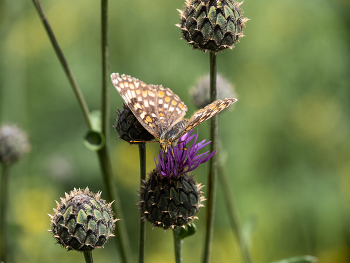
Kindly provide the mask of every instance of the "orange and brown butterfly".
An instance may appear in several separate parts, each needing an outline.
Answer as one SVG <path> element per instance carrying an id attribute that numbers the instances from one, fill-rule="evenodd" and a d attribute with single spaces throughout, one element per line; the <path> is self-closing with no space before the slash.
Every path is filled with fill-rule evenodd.
<path id="1" fill-rule="evenodd" d="M 112 82 L 115 87 L 135 116 L 148 132 L 159 139 L 162 150 L 166 152 L 169 147 L 173 147 L 179 138 L 191 130 L 237 101 L 237 98 L 226 98 L 222 100 L 217 100 L 194 113 L 190 119 L 183 118 L 187 111 L 187 107 L 175 93 L 168 88 L 164 88 L 160 85 L 149 85 L 137 79 L 130 76 L 113 73 L 111 77 Z"/>

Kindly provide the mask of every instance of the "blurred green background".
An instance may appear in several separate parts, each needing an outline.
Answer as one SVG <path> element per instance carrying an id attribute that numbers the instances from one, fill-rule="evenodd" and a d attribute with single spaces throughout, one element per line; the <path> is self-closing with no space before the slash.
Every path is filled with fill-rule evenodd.
<path id="1" fill-rule="evenodd" d="M 218 54 L 218 71 L 234 84 L 238 99 L 233 111 L 220 114 L 220 135 L 227 152 L 226 168 L 229 173 L 230 185 L 242 224 L 248 226 L 252 222 L 250 242 L 254 262 L 268 262 L 297 255 L 310 254 L 318 257 L 320 263 L 350 263 L 350 76 L 350 2 L 346 0 L 265 0 L 246 0 L 242 7 L 246 17 L 250 18 L 241 40 L 232 51 L 226 51 Z M 83 256 L 75 252 L 66 252 L 57 245 L 49 232 L 49 217 L 56 200 L 74 188 L 89 186 L 92 191 L 104 190 L 96 154 L 85 147 L 82 138 L 87 130 L 81 111 L 31 1 L 0 0 L 0 123 L 14 123 L 28 132 L 32 147 L 31 153 L 11 169 L 9 218 L 10 228 L 11 262 L 83 262 Z M 177 10 L 183 8 L 185 1 L 143 0 L 109 2 L 110 72 L 118 72 L 136 77 L 147 83 L 161 84 L 177 93 L 189 107 L 188 116 L 195 110 L 188 93 L 198 78 L 209 72 L 209 55 L 191 49 L 181 37 L 179 29 L 173 25 L 180 19 Z M 91 110 L 100 108 L 101 69 L 100 40 L 100 1 L 41 0 L 54 31 Z M 117 139 L 118 135 L 112 127 L 116 117 L 115 111 L 122 106 L 122 99 L 110 83 L 110 147 L 115 171 L 135 261 L 137 256 L 138 214 L 136 190 L 139 186 L 138 148 Z M 234 235 L 229 224 L 220 185 L 218 192 L 213 245 L 212 262 L 242 262 Z M 146 262 L 174 262 L 172 232 L 155 229 L 147 223 Z M 201 208 L 197 222 L 198 233 L 183 242 L 184 262 L 199 262 L 204 234 L 205 208 Z M 96 262 L 120 262 L 112 240 L 102 249 L 93 252 Z M 158 144 L 147 144 L 147 171 L 154 168 L 153 156 L 158 154 Z M 206 184 L 207 163 L 195 171 L 196 181 Z M 208 122 L 200 126 L 200 139 L 208 139 Z"/>

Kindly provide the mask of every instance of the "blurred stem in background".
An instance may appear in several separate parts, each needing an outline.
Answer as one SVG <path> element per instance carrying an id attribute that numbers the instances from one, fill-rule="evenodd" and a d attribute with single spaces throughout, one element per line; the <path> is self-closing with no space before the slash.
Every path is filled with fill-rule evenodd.
<path id="1" fill-rule="evenodd" d="M 110 201 L 114 200 L 113 206 L 113 210 L 117 218 L 124 218 L 120 201 L 118 188 L 114 179 L 113 174 L 110 155 L 107 147 L 108 147 L 109 110 L 108 83 L 110 83 L 109 70 L 109 60 L 108 37 L 108 0 L 101 0 L 101 40 L 102 62 L 102 111 L 102 132 L 105 137 L 105 145 L 98 151 L 98 155 L 105 185 L 108 189 Z M 116 226 L 116 235 L 119 243 L 121 255 L 123 262 L 131 262 L 131 252 L 127 233 L 125 224 L 125 220 L 121 220 Z"/>
<path id="2" fill-rule="evenodd" d="M 217 153 L 209 161 L 209 169 L 207 185 L 208 185 L 207 200 L 206 220 L 204 248 L 202 256 L 202 263 L 208 263 L 210 259 L 212 236 L 213 230 L 215 209 L 216 189 L 217 165 Z M 214 102 L 217 97 L 216 82 L 217 72 L 216 57 L 216 53 L 212 52 L 209 52 L 210 66 L 210 102 Z M 216 151 L 217 147 L 218 127 L 218 116 L 214 115 L 210 121 L 210 152 Z"/>
<path id="3" fill-rule="evenodd" d="M 85 251 L 87 252 L 83 252 L 85 260 L 86 263 L 93 263 L 93 261 L 92 252 L 90 251 Z"/>
<path id="4" fill-rule="evenodd" d="M 174 246 L 175 258 L 175 262 L 177 263 L 181 263 L 183 262 L 182 253 L 182 244 L 183 240 L 181 239 L 180 234 L 181 227 L 175 227 L 173 230 Z"/>
<path id="5" fill-rule="evenodd" d="M 143 263 L 144 262 L 145 240 L 145 222 L 143 219 L 143 213 L 141 209 L 140 210 L 140 215 L 139 244 L 139 263 Z M 140 188 L 143 183 L 144 180 L 146 180 L 146 144 L 145 142 L 137 144 L 139 148 L 140 168 Z M 141 187 L 140 190 L 141 192 Z"/>
<path id="6" fill-rule="evenodd" d="M 231 192 L 229 187 L 229 183 L 225 167 L 225 163 L 224 158 L 218 158 L 218 175 L 219 181 L 221 185 L 221 189 L 223 193 L 227 211 L 230 223 L 234 233 L 235 233 L 244 263 L 252 263 L 252 261 L 247 242 L 244 238 L 241 227 L 239 223 Z M 222 143 L 219 138 L 219 157 L 223 156 L 225 150 Z"/>
<path id="7" fill-rule="evenodd" d="M 7 191 L 8 187 L 8 177 L 9 165 L 3 163 L 2 166 L 1 182 L 0 211 L 0 261 L 3 262 L 7 262 L 7 209 L 8 195 Z"/>
<path id="8" fill-rule="evenodd" d="M 92 129 L 92 123 L 90 117 L 90 113 L 87 104 L 79 87 L 60 48 L 44 12 L 39 0 L 32 0 L 36 9 L 37 10 L 45 28 L 49 38 L 58 57 L 76 96 L 90 131 Z M 102 130 L 107 143 L 108 139 L 106 132 L 108 128 L 108 97 L 107 86 L 108 80 L 108 36 L 107 32 L 108 28 L 108 15 L 107 0 L 101 0 L 102 30 L 102 70 L 103 74 L 102 87 Z M 113 207 L 113 211 L 118 219 L 123 217 L 118 191 L 113 176 L 109 153 L 105 144 L 97 153 L 106 190 L 109 201 L 114 200 Z M 125 225 L 123 220 L 116 225 L 116 236 L 118 240 L 119 248 L 122 259 L 122 261 L 126 263 L 131 262 L 131 257 L 130 248 Z"/>

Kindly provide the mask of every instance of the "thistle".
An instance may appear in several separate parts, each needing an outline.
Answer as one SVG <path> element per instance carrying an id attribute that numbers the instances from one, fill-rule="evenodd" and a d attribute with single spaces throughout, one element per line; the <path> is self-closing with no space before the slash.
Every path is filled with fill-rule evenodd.
<path id="1" fill-rule="evenodd" d="M 196 83 L 190 90 L 190 94 L 192 98 L 192 100 L 195 106 L 199 108 L 203 108 L 204 107 L 210 103 L 210 78 L 209 74 L 207 75 L 202 77 L 198 79 Z M 232 85 L 226 78 L 219 74 L 217 76 L 217 98 L 220 99 L 236 97 L 233 86 Z"/>
<path id="2" fill-rule="evenodd" d="M 186 0 L 185 10 L 179 10 L 180 14 L 180 24 L 176 24 L 181 30 L 184 39 L 195 49 L 199 49 L 205 52 L 210 51 L 216 53 L 227 48 L 233 49 L 234 45 L 243 35 L 243 29 L 245 26 L 245 22 L 250 20 L 242 17 L 242 11 L 239 6 L 244 2 L 239 3 L 232 0 Z"/>
<path id="3" fill-rule="evenodd" d="M 209 160 L 216 152 L 211 153 L 207 152 L 197 155 L 199 150 L 210 143 L 203 141 L 197 144 L 198 132 L 192 136 L 192 131 L 179 138 L 180 143 L 173 148 L 173 154 L 170 150 L 165 153 L 160 150 L 158 157 L 158 165 L 156 162 L 156 168 L 149 174 L 149 178 L 143 182 L 141 188 L 139 205 L 145 219 L 152 223 L 154 227 L 161 227 L 165 229 L 178 227 L 189 223 L 194 219 L 196 214 L 203 205 L 204 198 L 201 191 L 202 185 L 195 182 L 193 175 L 189 173 L 195 169 L 201 164 Z M 193 138 L 194 140 L 191 147 L 188 145 Z"/>
<path id="4" fill-rule="evenodd" d="M 0 128 L 0 160 L 2 171 L 0 175 L 0 262 L 7 262 L 8 246 L 8 240 L 7 231 L 8 227 L 7 223 L 8 191 L 8 185 L 9 167 L 14 163 L 21 159 L 26 153 L 30 151 L 30 145 L 28 141 L 26 133 L 13 125 L 5 125 Z"/>
<path id="5" fill-rule="evenodd" d="M 133 141 L 149 141 L 155 138 L 154 137 L 154 136 L 149 133 L 141 124 L 137 119 L 129 108 L 124 102 L 123 104 L 123 109 L 117 111 L 118 117 L 116 121 L 115 127 L 119 135 L 119 138 L 123 140 L 128 142 Z"/>
<path id="6" fill-rule="evenodd" d="M 51 218 L 51 222 L 53 237 L 58 241 L 56 242 L 69 250 L 76 250 L 82 252 L 91 251 L 96 248 L 101 248 L 113 234 L 115 226 L 114 224 L 118 219 L 113 219 L 114 214 L 111 210 L 112 203 L 107 204 L 106 201 L 100 198 L 101 192 L 94 194 L 87 188 L 83 190 L 79 189 L 75 189 L 68 194 L 65 194 L 65 198 L 61 198 L 61 204 L 56 201 L 57 207 L 54 211 L 54 215 L 49 215 Z"/>
<path id="7" fill-rule="evenodd" d="M 30 151 L 30 145 L 26 133 L 24 132 L 14 125 L 3 125 L 0 130 L 0 162 L 5 165 L 9 165 L 14 163 L 23 157 L 27 153 Z"/>

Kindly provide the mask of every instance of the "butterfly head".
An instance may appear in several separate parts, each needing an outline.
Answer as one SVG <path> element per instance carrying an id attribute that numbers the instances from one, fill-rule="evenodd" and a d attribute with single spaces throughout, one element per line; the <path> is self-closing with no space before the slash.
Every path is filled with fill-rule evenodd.
<path id="1" fill-rule="evenodd" d="M 167 152 L 168 148 L 171 148 L 171 142 L 170 142 L 166 140 L 160 140 L 160 146 L 163 152 Z"/>

